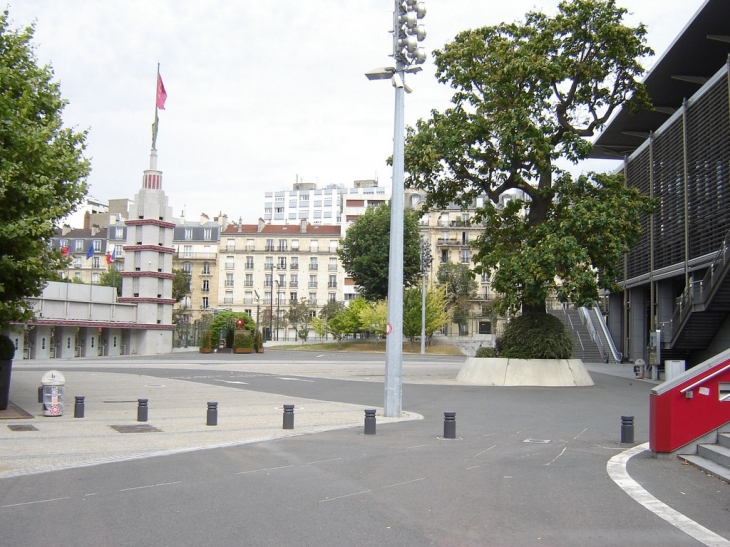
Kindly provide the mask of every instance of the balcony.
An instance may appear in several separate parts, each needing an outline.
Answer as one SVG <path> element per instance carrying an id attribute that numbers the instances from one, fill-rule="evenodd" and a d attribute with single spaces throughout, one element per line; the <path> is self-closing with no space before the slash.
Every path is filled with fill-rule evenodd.
<path id="1" fill-rule="evenodd" d="M 228 245 L 225 247 L 225 251 L 228 252 L 234 252 L 235 250 L 235 245 Z"/>
<path id="2" fill-rule="evenodd" d="M 328 288 L 335 289 L 337 288 L 337 283 L 335 282 L 329 282 L 328 284 Z"/>
<path id="3" fill-rule="evenodd" d="M 278 252 L 283 253 L 288 252 L 288 250 L 287 246 L 279 246 L 278 248 Z"/>
<path id="4" fill-rule="evenodd" d="M 289 285 L 291 289 L 292 288 L 297 288 L 298 286 L 298 282 L 296 281 L 291 281 Z"/>
<path id="5" fill-rule="evenodd" d="M 227 297 L 225 298 L 224 299 L 224 304 L 232 304 L 234 303 L 234 299 L 231 297 Z"/>
<path id="6" fill-rule="evenodd" d="M 244 283 L 244 287 L 249 288 L 254 286 L 254 285 L 253 281 L 245 281 Z"/>
<path id="7" fill-rule="evenodd" d="M 318 282 L 309 282 L 308 284 L 308 288 L 313 289 L 318 287 Z"/>
<path id="8" fill-rule="evenodd" d="M 309 266 L 309 270 L 315 271 L 318 270 L 318 264 L 310 264 Z"/>
<path id="9" fill-rule="evenodd" d="M 295 262 L 290 264 L 290 269 L 293 270 L 298 270 L 299 267 L 298 262 Z"/>
<path id="10" fill-rule="evenodd" d="M 228 270 L 233 270 L 235 265 L 234 263 L 226 263 L 225 265 L 225 269 Z"/>
<path id="11" fill-rule="evenodd" d="M 272 245 L 266 245 L 265 247 L 265 251 L 269 252 L 273 252 L 274 250 L 274 246 Z"/>
<path id="12" fill-rule="evenodd" d="M 217 253 L 209 252 L 191 252 L 179 251 L 174 254 L 174 257 L 178 259 L 195 260 L 202 259 L 213 260 L 217 258 Z"/>
<path id="13" fill-rule="evenodd" d="M 224 286 L 227 287 L 234 287 L 234 281 L 230 280 L 226 280 Z"/>
<path id="14" fill-rule="evenodd" d="M 265 270 L 273 270 L 274 268 L 274 267 L 273 263 L 266 263 L 264 267 Z"/>
<path id="15" fill-rule="evenodd" d="M 251 251 L 255 251 L 255 245 L 247 245 L 245 248 L 245 250 L 251 252 Z"/>
<path id="16" fill-rule="evenodd" d="M 328 271 L 337 271 L 337 265 L 329 265 L 328 267 Z"/>

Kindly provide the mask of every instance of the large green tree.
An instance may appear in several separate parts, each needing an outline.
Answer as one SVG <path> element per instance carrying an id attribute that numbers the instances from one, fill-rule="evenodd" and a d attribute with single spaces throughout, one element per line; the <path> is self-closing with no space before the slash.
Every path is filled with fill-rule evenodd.
<path id="1" fill-rule="evenodd" d="M 18 30 L 11 28 L 7 9 L 0 16 L 0 133 L 0 327 L 30 319 L 33 313 L 25 299 L 39 295 L 49 280 L 56 278 L 56 272 L 64 269 L 68 261 L 49 245 L 58 222 L 75 209 L 86 193 L 86 178 L 90 170 L 89 162 L 83 156 L 86 133 L 63 127 L 62 116 L 66 101 L 62 99 L 59 84 L 53 81 L 53 72 L 50 66 L 39 66 L 32 42 L 34 26 Z"/>
<path id="2" fill-rule="evenodd" d="M 119 271 L 112 265 L 107 271 L 101 274 L 99 281 L 99 285 L 115 287 L 117 292 L 117 296 L 121 296 L 122 286 L 122 277 Z"/>
<path id="3" fill-rule="evenodd" d="M 172 287 L 172 298 L 177 302 L 181 301 L 186 296 L 191 293 L 190 292 L 191 274 L 181 269 L 173 269 L 172 272 L 174 275 Z"/>
<path id="4" fill-rule="evenodd" d="M 338 253 L 345 270 L 355 282 L 359 294 L 368 301 L 377 301 L 387 298 L 388 294 L 390 221 L 390 204 L 382 204 L 376 207 L 370 207 L 352 223 L 340 245 Z M 420 242 L 418 228 L 418 212 L 407 209 L 404 214 L 404 236 L 403 280 L 405 288 L 418 283 L 420 273 Z"/>
<path id="5" fill-rule="evenodd" d="M 559 166 L 559 159 L 577 162 L 587 157 L 592 145 L 588 140 L 622 104 L 630 108 L 649 107 L 648 95 L 639 79 L 643 72 L 640 60 L 652 53 L 645 43 L 646 27 L 624 24 L 625 10 L 611 0 L 563 0 L 554 16 L 530 11 L 522 22 L 480 28 L 463 32 L 434 55 L 438 80 L 453 87 L 452 107 L 432 115 L 408 130 L 405 157 L 409 184 L 428 191 L 427 206 L 441 208 L 453 203 L 468 207 L 481 195 L 488 198 L 472 218 L 487 228 L 475 243 L 477 271 L 493 271 L 492 288 L 501 295 L 500 308 L 545 313 L 546 298 L 555 290 L 561 300 L 585 303 L 597 298 L 599 288 L 614 289 L 622 256 L 639 237 L 639 214 L 651 211 L 651 201 L 626 185 L 620 175 L 585 174 L 576 180 Z M 518 197 L 504 208 L 498 207 L 501 197 L 510 190 Z"/>

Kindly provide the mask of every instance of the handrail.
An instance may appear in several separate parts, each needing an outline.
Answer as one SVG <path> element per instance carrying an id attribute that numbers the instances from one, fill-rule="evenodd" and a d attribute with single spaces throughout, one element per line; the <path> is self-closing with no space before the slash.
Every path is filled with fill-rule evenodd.
<path id="1" fill-rule="evenodd" d="M 722 246 L 717 252 L 717 254 L 712 264 L 701 281 L 695 281 L 689 284 L 684 290 L 679 300 L 678 305 L 673 314 L 672 319 L 672 338 L 679 335 L 678 329 L 675 329 L 675 325 L 682 325 L 685 320 L 692 311 L 692 308 L 696 301 L 700 303 L 705 303 L 706 296 L 712 293 L 717 280 L 716 272 L 722 272 L 726 267 L 728 263 L 728 250 L 730 250 L 730 231 L 728 231 L 724 237 Z"/>
<path id="2" fill-rule="evenodd" d="M 696 382 L 680 390 L 680 393 L 684 393 L 687 391 L 691 390 L 700 385 L 704 383 L 708 380 L 718 375 L 728 369 L 730 369 L 730 363 L 724 367 L 718 370 Z"/>
<path id="3" fill-rule="evenodd" d="M 604 362 L 608 362 L 608 356 L 606 350 L 603 345 L 602 341 L 598 335 L 588 312 L 587 308 L 581 307 L 579 311 L 581 317 L 581 321 L 585 324 L 588 330 L 591 337 L 592 341 L 596 344 L 602 359 Z"/>
<path id="4" fill-rule="evenodd" d="M 617 363 L 621 363 L 623 361 L 623 357 L 622 352 L 618 352 L 612 337 L 609 332 L 599 305 L 594 302 L 593 306 L 594 312 L 603 333 L 607 342 L 612 355 L 614 359 Z"/>

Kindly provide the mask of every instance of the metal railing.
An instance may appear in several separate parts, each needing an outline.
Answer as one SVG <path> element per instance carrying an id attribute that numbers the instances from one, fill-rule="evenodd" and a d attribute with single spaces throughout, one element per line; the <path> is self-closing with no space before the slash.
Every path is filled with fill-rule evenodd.
<path id="1" fill-rule="evenodd" d="M 592 341 L 595 343 L 599 351 L 601 358 L 604 362 L 608 362 L 608 354 L 607 350 L 604 346 L 602 339 L 599 337 L 588 310 L 585 306 L 579 309 L 579 314 L 581 318 L 581 321 L 587 328 Z"/>

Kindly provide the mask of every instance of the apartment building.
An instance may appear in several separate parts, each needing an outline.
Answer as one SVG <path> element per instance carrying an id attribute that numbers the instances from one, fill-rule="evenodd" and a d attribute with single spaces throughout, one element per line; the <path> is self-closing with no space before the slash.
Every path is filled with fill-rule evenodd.
<path id="1" fill-rule="evenodd" d="M 218 265 L 218 306 L 236 311 L 245 311 L 255 318 L 273 317 L 272 325 L 281 324 L 280 330 L 274 327 L 273 338 L 293 339 L 295 333 L 286 331 L 284 318 L 291 305 L 306 298 L 314 307 L 321 307 L 329 301 L 343 301 L 342 291 L 344 274 L 337 252 L 342 233 L 341 226 L 311 224 L 305 220 L 295 224 L 272 224 L 260 219 L 258 224 L 229 224 L 221 231 Z"/>
<path id="2" fill-rule="evenodd" d="M 190 275 L 190 292 L 182 301 L 177 303 L 175 307 L 180 313 L 180 320 L 184 323 L 193 323 L 201 319 L 203 315 L 218 307 L 218 281 L 219 277 L 218 252 L 221 230 L 227 225 L 227 216 L 221 215 L 212 220 L 205 214 L 201 214 L 199 220 L 190 220 L 182 216 L 174 229 L 173 244 L 175 251 L 173 258 L 173 268 L 182 270 Z"/>

